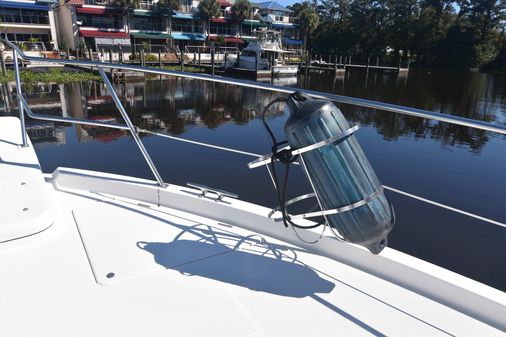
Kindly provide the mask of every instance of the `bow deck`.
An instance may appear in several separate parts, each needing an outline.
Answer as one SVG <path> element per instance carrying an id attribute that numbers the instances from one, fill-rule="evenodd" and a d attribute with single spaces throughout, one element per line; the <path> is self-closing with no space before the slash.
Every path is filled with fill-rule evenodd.
<path id="1" fill-rule="evenodd" d="M 220 201 L 200 196 L 197 190 L 173 185 L 161 189 L 152 181 L 103 173 L 63 168 L 44 176 L 40 191 L 54 217 L 53 225 L 33 235 L 0 243 L 0 262 L 1 316 L 0 334 L 7 336 L 55 336 L 59 335 L 150 336 L 182 335 L 193 336 L 227 336 L 390 335 L 460 335 L 501 336 L 506 313 L 504 293 L 389 248 L 376 257 L 361 248 L 339 242 L 329 237 L 316 246 L 299 244 L 291 230 L 267 219 L 268 208 L 225 197 Z M 5 146 L 17 147 L 17 140 L 0 148 L 1 165 L 16 166 L 16 157 L 6 161 Z M 0 190 L 3 207 L 8 199 L 4 190 Z M 10 178 L 0 175 L 0 184 L 5 184 Z M 30 145 L 22 151 L 34 151 Z M 307 231 L 303 235 L 318 235 Z"/>

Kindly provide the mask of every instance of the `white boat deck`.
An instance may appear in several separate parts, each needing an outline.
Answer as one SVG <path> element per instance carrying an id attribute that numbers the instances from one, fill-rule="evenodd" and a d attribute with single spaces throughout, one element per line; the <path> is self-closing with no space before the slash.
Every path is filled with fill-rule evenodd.
<path id="1" fill-rule="evenodd" d="M 259 206 L 226 198 L 219 202 L 196 196 L 194 190 L 172 185 L 162 191 L 150 181 L 82 170 L 60 169 L 44 176 L 43 192 L 54 216 L 54 223 L 44 231 L 30 236 L 0 243 L 0 336 L 328 336 L 345 335 L 430 336 L 447 335 L 470 336 L 505 336 L 506 299 L 504 293 L 388 248 L 376 257 L 361 248 L 328 239 L 320 247 L 294 245 L 293 233 L 279 224 L 257 220 L 269 210 Z M 384 278 L 375 271 L 375 266 L 389 272 L 394 264 L 399 274 Z M 0 190 L 1 209 L 12 206 L 4 191 Z M 471 309 L 452 309 L 467 302 Z M 335 254 L 324 251 L 330 243 L 335 249 Z M 408 276 L 414 267 L 418 280 Z M 13 178 L 2 174 L 0 183 Z M 9 136 L 0 135 L 5 145 Z M 452 305 L 442 304 L 451 301 L 452 296 L 456 297 Z M 489 315 L 487 319 L 472 318 Z"/>

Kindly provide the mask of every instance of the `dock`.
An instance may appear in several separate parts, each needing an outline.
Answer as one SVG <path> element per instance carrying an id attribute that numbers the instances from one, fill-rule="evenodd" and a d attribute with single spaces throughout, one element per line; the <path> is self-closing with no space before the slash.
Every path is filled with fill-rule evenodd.
<path id="1" fill-rule="evenodd" d="M 322 57 L 318 58 L 315 56 L 307 55 L 304 59 L 300 58 L 299 62 L 294 62 L 291 64 L 299 64 L 300 69 L 306 72 L 313 71 L 318 71 L 335 72 L 333 73 L 345 72 L 349 70 L 384 71 L 401 73 L 405 73 L 409 72 L 410 64 L 408 61 L 407 67 L 402 67 L 400 59 L 397 66 L 383 65 L 379 65 L 379 58 L 377 58 L 375 64 L 371 64 L 369 57 L 366 64 L 362 64 L 352 63 L 351 57 L 347 57 L 343 58 L 336 55 L 333 57 L 329 55 L 328 57 L 328 61 L 324 61 Z"/>

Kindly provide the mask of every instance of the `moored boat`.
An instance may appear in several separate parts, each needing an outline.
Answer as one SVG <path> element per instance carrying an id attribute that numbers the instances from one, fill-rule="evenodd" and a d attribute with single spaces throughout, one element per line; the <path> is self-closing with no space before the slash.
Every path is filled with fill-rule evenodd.
<path id="1" fill-rule="evenodd" d="M 295 65 L 290 65 L 286 64 L 282 56 L 290 52 L 282 49 L 281 36 L 278 31 L 266 30 L 262 30 L 257 33 L 257 40 L 250 41 L 240 54 L 239 58 L 235 55 L 229 55 L 227 58 L 227 67 L 254 70 L 271 70 L 274 77 L 293 77 L 297 75 L 298 71 L 298 67 Z"/>

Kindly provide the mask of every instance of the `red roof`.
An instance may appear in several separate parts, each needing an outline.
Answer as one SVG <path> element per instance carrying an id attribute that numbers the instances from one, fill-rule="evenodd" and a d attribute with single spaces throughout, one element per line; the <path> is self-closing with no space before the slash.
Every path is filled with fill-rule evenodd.
<path id="1" fill-rule="evenodd" d="M 219 2 L 220 6 L 225 7 L 231 7 L 232 5 L 231 3 L 225 0 L 219 0 Z"/>
<path id="2" fill-rule="evenodd" d="M 124 32 L 101 31 L 97 30 L 86 30 L 80 29 L 79 31 L 79 35 L 83 37 L 92 37 L 113 38 L 129 38 L 129 35 Z"/>
<path id="3" fill-rule="evenodd" d="M 216 18 L 211 18 L 210 21 L 216 23 L 236 23 L 237 21 L 238 20 L 231 18 L 220 17 Z"/>
<path id="4" fill-rule="evenodd" d="M 84 4 L 84 0 L 71 0 L 66 3 L 68 5 L 83 6 Z"/>
<path id="5" fill-rule="evenodd" d="M 76 8 L 77 13 L 84 14 L 93 14 L 102 15 L 109 14 L 118 15 L 122 15 L 122 10 L 120 9 L 101 7 L 80 7 Z"/>
<path id="6" fill-rule="evenodd" d="M 241 39 L 237 37 L 224 37 L 224 42 L 229 43 L 239 43 L 241 44 L 245 42 Z M 209 37 L 211 41 L 216 41 L 218 38 L 218 36 L 211 36 Z"/>
<path id="7" fill-rule="evenodd" d="M 93 138 L 105 143 L 113 141 L 118 139 L 123 136 L 124 136 L 124 131 L 122 130 L 110 130 L 106 132 L 100 132 L 92 136 Z"/>

